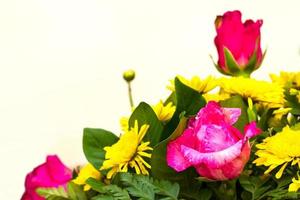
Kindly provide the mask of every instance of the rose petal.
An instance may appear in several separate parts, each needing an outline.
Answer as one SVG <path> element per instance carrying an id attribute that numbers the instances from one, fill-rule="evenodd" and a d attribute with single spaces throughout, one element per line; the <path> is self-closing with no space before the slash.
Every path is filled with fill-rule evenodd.
<path id="1" fill-rule="evenodd" d="M 209 101 L 205 107 L 200 110 L 195 119 L 194 125 L 195 129 L 196 127 L 200 127 L 203 124 L 221 124 L 224 122 L 225 118 L 225 116 L 221 107 L 217 102 L 213 101 Z"/>
<path id="2" fill-rule="evenodd" d="M 220 151 L 225 149 L 233 145 L 238 141 L 240 140 L 240 137 L 236 137 L 235 134 L 232 134 L 235 130 L 232 129 L 232 127 L 225 124 L 222 126 L 212 124 L 210 125 L 202 125 L 200 129 L 197 133 L 198 145 L 196 146 L 196 150 L 203 153 Z"/>
<path id="3" fill-rule="evenodd" d="M 168 166 L 172 167 L 174 169 L 179 172 L 184 170 L 191 166 L 191 163 L 185 158 L 180 150 L 180 146 L 183 145 L 190 146 L 188 147 L 194 148 L 195 144 L 194 145 L 195 140 L 196 142 L 194 133 L 192 129 L 186 129 L 183 134 L 176 139 L 170 142 L 167 146 L 167 153 L 166 158 Z"/>
<path id="4" fill-rule="evenodd" d="M 180 149 L 180 145 L 173 141 L 174 142 L 170 142 L 167 147 L 167 155 L 166 157 L 168 166 L 172 168 L 178 172 L 182 171 L 186 169 L 192 165 L 189 161 L 185 159 L 185 158 L 181 152 Z"/>
<path id="5" fill-rule="evenodd" d="M 248 139 L 253 137 L 261 133 L 262 132 L 261 129 L 258 128 L 255 121 L 252 122 L 245 126 L 244 130 L 245 134 L 245 137 Z"/>
<path id="6" fill-rule="evenodd" d="M 234 159 L 240 155 L 243 145 L 244 141 L 240 140 L 235 144 L 226 149 L 225 149 L 221 151 L 208 153 L 202 153 L 191 148 L 183 145 L 181 145 L 181 151 L 186 159 L 191 163 L 194 165 L 198 165 L 202 163 L 206 164 L 207 166 L 212 168 L 216 168 L 220 167 L 226 163 L 230 162 Z"/>
<path id="7" fill-rule="evenodd" d="M 55 182 L 59 184 L 64 183 L 71 179 L 72 177 L 72 171 L 62 163 L 60 159 L 55 155 L 49 156 L 47 156 L 47 166 L 50 174 Z"/>
<path id="8" fill-rule="evenodd" d="M 227 122 L 231 125 L 232 125 L 237 122 L 237 121 L 241 114 L 241 109 L 239 108 L 223 108 L 223 113 L 225 114 Z"/>

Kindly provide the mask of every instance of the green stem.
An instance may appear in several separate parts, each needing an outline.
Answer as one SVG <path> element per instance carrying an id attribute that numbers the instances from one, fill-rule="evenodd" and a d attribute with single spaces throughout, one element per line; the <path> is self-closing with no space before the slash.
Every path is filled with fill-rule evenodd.
<path id="1" fill-rule="evenodd" d="M 130 105 L 132 110 L 134 109 L 133 97 L 132 96 L 132 91 L 130 82 L 128 82 L 128 93 Z"/>

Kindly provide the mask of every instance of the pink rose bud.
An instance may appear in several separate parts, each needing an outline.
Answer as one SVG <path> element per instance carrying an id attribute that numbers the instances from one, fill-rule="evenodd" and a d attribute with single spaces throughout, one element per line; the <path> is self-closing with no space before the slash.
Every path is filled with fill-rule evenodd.
<path id="1" fill-rule="evenodd" d="M 250 147 L 248 139 L 260 133 L 262 131 L 256 127 L 256 123 L 252 122 L 245 126 L 244 133 L 243 135 L 233 125 L 238 119 L 241 113 L 240 108 L 222 108 L 217 102 L 210 101 L 206 106 L 200 110 L 195 119 L 190 120 L 188 127 L 181 136 L 169 143 L 167 147 L 167 162 L 169 166 L 178 172 L 185 170 L 189 167 L 193 166 L 200 175 L 209 179 L 218 180 L 226 180 L 233 179 L 239 176 L 248 160 L 250 155 Z"/>
<path id="2" fill-rule="evenodd" d="M 262 19 L 255 22 L 249 19 L 242 23 L 241 18 L 241 11 L 228 11 L 222 16 L 216 16 L 215 24 L 217 35 L 214 40 L 216 45 L 219 57 L 218 63 L 216 66 L 218 70 L 222 73 L 226 75 L 241 76 L 248 76 L 261 65 L 263 58 L 260 42 L 261 38 L 260 29 L 263 23 Z"/>
<path id="3" fill-rule="evenodd" d="M 64 165 L 56 155 L 51 155 L 47 156 L 46 162 L 36 167 L 33 171 L 28 174 L 27 174 L 25 182 L 25 191 L 21 199 L 22 200 L 44 200 L 44 198 L 39 196 L 36 192 L 36 189 L 40 187 L 54 187 L 65 186 L 68 181 L 72 179 L 72 171 Z"/>

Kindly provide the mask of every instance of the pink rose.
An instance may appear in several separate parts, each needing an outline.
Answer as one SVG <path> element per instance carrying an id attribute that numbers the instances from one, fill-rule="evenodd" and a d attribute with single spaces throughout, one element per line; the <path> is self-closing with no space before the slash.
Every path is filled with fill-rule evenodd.
<path id="1" fill-rule="evenodd" d="M 47 156 L 46 162 L 36 167 L 33 171 L 28 174 L 27 174 L 25 182 L 25 191 L 21 199 L 22 200 L 42 200 L 45 199 L 41 197 L 36 193 L 36 189 L 40 187 L 53 187 L 64 186 L 68 181 L 72 179 L 72 171 L 64 165 L 56 155 L 51 155 Z"/>
<path id="2" fill-rule="evenodd" d="M 260 28 L 264 22 L 262 20 L 258 20 L 255 22 L 252 20 L 247 20 L 242 24 L 241 17 L 241 11 L 228 11 L 222 16 L 217 16 L 215 23 L 217 35 L 214 40 L 216 45 L 219 57 L 217 69 L 221 72 L 228 75 L 248 75 L 260 66 L 262 62 L 263 57 L 262 52 L 260 45 L 261 36 L 260 32 Z M 226 57 L 226 49 L 229 56 L 229 57 Z M 230 56 L 232 60 L 231 62 L 229 58 Z"/>
<path id="3" fill-rule="evenodd" d="M 210 101 L 205 107 L 201 109 L 195 118 L 189 121 L 188 127 L 181 136 L 169 143 L 167 147 L 167 162 L 169 166 L 178 172 L 182 171 L 191 166 L 195 167 L 196 171 L 202 176 L 210 179 L 219 180 L 224 180 L 233 179 L 240 175 L 246 163 L 249 159 L 250 153 L 250 147 L 248 139 L 260 133 L 262 131 L 256 127 L 256 123 L 252 122 L 246 126 L 244 135 L 237 129 L 233 125 L 238 119 L 241 113 L 240 108 L 222 108 L 217 102 Z"/>

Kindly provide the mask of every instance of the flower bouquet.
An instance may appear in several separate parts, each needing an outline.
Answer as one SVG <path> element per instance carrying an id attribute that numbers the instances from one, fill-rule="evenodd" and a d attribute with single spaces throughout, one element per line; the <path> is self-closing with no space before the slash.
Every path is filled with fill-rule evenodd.
<path id="1" fill-rule="evenodd" d="M 135 75 L 134 71 L 124 72 L 124 78 L 128 84 L 132 112 L 130 116 L 121 118 L 122 133 L 118 136 L 110 131 L 94 128 L 85 128 L 83 132 L 83 150 L 87 160 L 87 164 L 72 170 L 65 166 L 57 156 L 48 156 L 45 163 L 37 167 L 27 175 L 25 183 L 26 190 L 21 200 L 37 200 L 44 199 L 67 200 L 126 200 L 133 199 L 148 200 L 163 199 L 168 200 L 185 199 L 198 200 L 221 199 L 241 199 L 245 200 L 262 199 L 300 199 L 300 174 L 300 72 L 282 72 L 278 75 L 271 74 L 271 81 L 261 81 L 250 78 L 251 73 L 260 67 L 264 57 L 260 44 L 260 29 L 263 20 L 241 22 L 240 11 L 232 11 L 216 18 L 215 25 L 217 34 L 215 41 L 219 57 L 216 67 L 221 73 L 227 75 L 221 78 L 209 77 L 202 79 L 196 76 L 190 79 L 178 76 L 167 85 L 171 95 L 165 100 L 160 100 L 157 105 L 152 106 L 144 102 L 134 107 L 130 87 Z"/>

